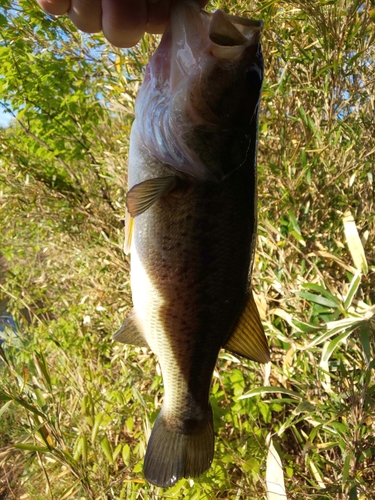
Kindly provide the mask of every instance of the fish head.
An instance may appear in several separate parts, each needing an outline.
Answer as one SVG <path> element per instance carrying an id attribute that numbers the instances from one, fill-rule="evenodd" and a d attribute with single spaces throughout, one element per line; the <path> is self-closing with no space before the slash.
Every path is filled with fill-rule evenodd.
<path id="1" fill-rule="evenodd" d="M 137 99 L 136 115 L 142 124 L 146 146 L 160 161 L 171 166 L 176 170 L 200 180 L 220 181 L 249 160 L 254 163 L 255 149 L 254 139 L 264 71 L 260 39 L 263 22 L 229 15 L 220 10 L 210 13 L 201 10 L 195 1 L 173 3 L 170 22 L 157 50 L 151 59 L 146 70 L 145 80 Z"/>

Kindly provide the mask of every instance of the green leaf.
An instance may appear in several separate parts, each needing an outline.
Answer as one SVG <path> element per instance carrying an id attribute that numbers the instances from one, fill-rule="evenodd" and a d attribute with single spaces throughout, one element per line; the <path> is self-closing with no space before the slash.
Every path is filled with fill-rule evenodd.
<path id="1" fill-rule="evenodd" d="M 22 450 L 34 451 L 35 452 L 45 453 L 50 451 L 48 448 L 34 445 L 26 443 L 16 443 L 14 446 L 14 448 Z"/>
<path id="2" fill-rule="evenodd" d="M 323 350 L 320 364 L 322 365 L 328 362 L 329 358 L 331 357 L 335 350 L 341 342 L 343 342 L 352 332 L 352 331 L 356 329 L 356 326 L 351 326 L 353 327 L 349 328 L 326 345 Z"/>
<path id="3" fill-rule="evenodd" d="M 324 327 L 315 325 L 301 321 L 296 318 L 293 318 L 292 321 L 293 325 L 298 329 L 305 333 L 309 333 L 313 332 L 317 330 L 320 330 Z"/>
<path id="4" fill-rule="evenodd" d="M 296 294 L 297 295 L 311 302 L 313 302 L 324 306 L 330 308 L 335 308 L 339 307 L 339 305 L 338 301 L 334 300 L 318 295 L 303 291 L 297 291 Z"/>
<path id="5" fill-rule="evenodd" d="M 6 411 L 8 409 L 12 402 L 11 400 L 7 401 L 0 409 L 0 419 L 1 417 Z"/>
<path id="6" fill-rule="evenodd" d="M 128 444 L 124 444 L 123 448 L 122 449 L 122 459 L 126 467 L 127 466 L 130 464 L 130 448 Z"/>
<path id="7" fill-rule="evenodd" d="M 129 433 L 131 433 L 133 432 L 134 424 L 134 420 L 131 416 L 127 418 L 126 423 L 126 427 Z"/>
<path id="8" fill-rule="evenodd" d="M 304 245 L 305 245 L 305 242 L 303 238 L 300 233 L 295 230 L 291 230 L 290 233 L 298 242 Z"/>
<path id="9" fill-rule="evenodd" d="M 257 406 L 258 406 L 259 411 L 262 416 L 265 423 L 268 424 L 271 422 L 272 418 L 271 410 L 268 404 L 262 403 L 264 402 L 259 402 Z"/>
<path id="10" fill-rule="evenodd" d="M 82 452 L 83 444 L 83 440 L 82 436 L 81 436 L 77 438 L 75 445 L 73 449 L 73 456 L 74 460 L 78 460 L 80 457 Z"/>
<path id="11" fill-rule="evenodd" d="M 103 413 L 99 412 L 95 417 L 94 424 L 92 429 L 91 440 L 92 445 L 93 445 L 96 439 L 99 429 L 99 427 L 103 418 Z"/>
<path id="12" fill-rule="evenodd" d="M 306 283 L 301 286 L 304 288 L 306 288 L 314 291 L 319 293 L 331 301 L 337 304 L 338 305 L 340 305 L 340 300 L 337 299 L 330 291 L 319 285 L 314 283 Z"/>
<path id="13" fill-rule="evenodd" d="M 353 299 L 357 292 L 360 284 L 361 284 L 361 280 L 362 274 L 361 270 L 357 270 L 351 281 L 348 292 L 344 300 L 344 305 L 345 309 L 347 309 L 351 306 Z"/>
<path id="14" fill-rule="evenodd" d="M 326 427 L 330 427 L 332 428 L 342 436 L 344 436 L 346 435 L 348 431 L 348 427 L 345 423 L 335 420 L 334 422 L 330 422 L 330 423 L 326 425 Z M 345 443 L 343 442 L 342 450 L 343 449 L 344 451 L 345 447 Z"/>
<path id="15" fill-rule="evenodd" d="M 1 391 L 0 392 L 0 401 L 11 401 L 13 398 L 9 395 Z"/>
<path id="16" fill-rule="evenodd" d="M 347 480 L 349 476 L 350 469 L 351 455 L 349 454 L 348 453 L 345 457 L 343 471 L 342 476 L 342 480 L 344 484 Z"/>
<path id="17" fill-rule="evenodd" d="M 349 494 L 349 500 L 358 500 L 357 488 L 358 487 L 354 486 L 350 489 Z"/>
<path id="18" fill-rule="evenodd" d="M 122 443 L 118 444 L 113 452 L 113 460 L 116 460 L 117 456 L 118 456 L 122 449 L 122 444 L 120 444 Z"/>
<path id="19" fill-rule="evenodd" d="M 305 110 L 304 109 L 301 105 L 297 110 L 299 115 L 302 120 L 302 121 L 306 126 L 308 123 L 308 122 Z"/>
<path id="20" fill-rule="evenodd" d="M 371 360 L 371 330 L 369 322 L 366 321 L 361 325 L 360 330 L 360 339 L 362 346 L 363 351 L 366 359 L 367 364 L 369 364 Z"/>
<path id="21" fill-rule="evenodd" d="M 34 391 L 37 401 L 38 405 L 42 410 L 42 411 L 46 411 L 47 409 L 47 407 L 46 400 L 44 399 L 42 391 L 38 388 L 35 388 Z"/>
<path id="22" fill-rule="evenodd" d="M 315 405 L 314 405 L 308 401 L 303 401 L 297 406 L 294 412 L 296 414 L 302 413 L 303 412 L 313 413 L 316 409 Z"/>
<path id="23" fill-rule="evenodd" d="M 13 401 L 17 403 L 32 413 L 39 416 L 43 418 L 45 418 L 45 417 L 44 413 L 40 412 L 35 406 L 28 403 L 21 398 L 15 397 L 14 396 Z"/>
<path id="24" fill-rule="evenodd" d="M 319 335 L 308 344 L 304 349 L 308 349 L 324 342 L 333 336 L 348 328 L 352 331 L 359 326 L 360 326 L 364 319 L 359 319 L 356 317 L 349 317 L 342 320 L 334 321 L 325 325 L 325 331 L 323 334 Z"/>
<path id="25" fill-rule="evenodd" d="M 293 210 L 288 209 L 288 214 L 290 221 L 291 222 L 294 229 L 300 236 L 301 234 L 301 232 L 300 227 L 294 214 L 292 211 Z"/>
<path id="26" fill-rule="evenodd" d="M 43 353 L 39 352 L 34 355 L 34 360 L 39 372 L 42 375 L 47 387 L 50 392 L 52 392 L 52 388 L 50 375 L 49 372 L 47 363 Z"/>
<path id="27" fill-rule="evenodd" d="M 107 437 L 105 436 L 101 442 L 101 446 L 106 457 L 111 464 L 115 463 L 114 462 L 111 445 Z"/>

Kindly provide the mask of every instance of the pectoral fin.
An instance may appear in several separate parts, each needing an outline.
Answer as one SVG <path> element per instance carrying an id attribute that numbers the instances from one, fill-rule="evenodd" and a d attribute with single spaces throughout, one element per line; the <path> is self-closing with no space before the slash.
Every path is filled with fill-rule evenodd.
<path id="1" fill-rule="evenodd" d="M 125 320 L 120 328 L 111 338 L 116 341 L 127 344 L 131 344 L 140 347 L 149 347 L 147 342 L 144 336 L 138 321 L 134 308 Z"/>
<path id="2" fill-rule="evenodd" d="M 262 363 L 267 363 L 270 359 L 269 349 L 257 308 L 251 291 L 249 297 L 242 314 L 231 337 L 224 346 L 224 348 L 234 353 L 255 361 Z"/>
<path id="3" fill-rule="evenodd" d="M 133 217 L 140 215 L 153 205 L 156 201 L 169 193 L 177 187 L 178 179 L 176 176 L 168 176 L 166 177 L 149 179 L 133 186 L 127 194 L 126 203 L 129 214 Z"/>

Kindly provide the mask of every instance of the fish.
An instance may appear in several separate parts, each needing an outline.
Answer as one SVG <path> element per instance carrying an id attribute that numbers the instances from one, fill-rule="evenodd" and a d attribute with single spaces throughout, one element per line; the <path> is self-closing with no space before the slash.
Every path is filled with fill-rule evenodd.
<path id="1" fill-rule="evenodd" d="M 266 364 L 271 356 L 251 288 L 251 275 L 256 239 L 257 213 L 257 179 L 256 164 L 258 120 L 264 65 L 260 42 L 263 22 L 229 15 L 221 10 L 210 13 L 200 9 L 193 0 L 172 4 L 171 18 L 158 47 L 148 63 L 144 79 L 135 102 L 135 119 L 131 128 L 128 168 L 128 191 L 126 200 L 125 251 L 130 254 L 133 309 L 113 337 L 116 341 L 150 348 L 158 359 L 163 377 L 164 399 L 148 442 L 144 462 L 144 475 L 148 482 L 167 489 L 183 477 L 198 477 L 210 468 L 214 454 L 214 435 L 213 414 L 209 399 L 210 386 L 219 351 L 223 347 L 233 353 Z"/>

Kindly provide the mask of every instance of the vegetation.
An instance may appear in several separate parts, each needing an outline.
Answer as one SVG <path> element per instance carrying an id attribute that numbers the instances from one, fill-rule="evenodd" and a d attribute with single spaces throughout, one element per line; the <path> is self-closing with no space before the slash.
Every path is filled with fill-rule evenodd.
<path id="1" fill-rule="evenodd" d="M 111 337 L 131 307 L 128 261 L 122 251 L 127 155 L 135 98 L 148 59 L 158 43 L 158 37 L 146 36 L 136 48 L 124 52 L 107 45 L 101 35 L 83 36 L 64 18 L 53 19 L 41 12 L 31 0 L 0 0 L 0 105 L 14 116 L 11 125 L 0 130 L 0 190 L 1 264 L 0 298 L 18 322 L 19 334 L 5 329 L 0 352 L 0 499 L 134 499 L 153 498 L 226 499 L 265 498 L 272 485 L 266 481 L 267 448 L 272 439 L 272 456 L 280 456 L 288 499 L 367 499 L 375 497 L 375 388 L 374 363 L 375 299 L 375 187 L 374 183 L 375 5 L 369 0 L 297 0 L 211 1 L 209 8 L 223 8 L 228 12 L 265 20 L 263 47 L 266 65 L 259 138 L 259 235 L 253 282 L 272 351 L 272 364 L 266 368 L 222 352 L 214 376 L 211 393 L 217 433 L 215 459 L 211 469 L 198 480 L 182 480 L 167 492 L 149 485 L 143 478 L 142 465 L 147 438 L 161 404 L 162 378 L 154 356 L 148 350 L 113 344 Z"/>

